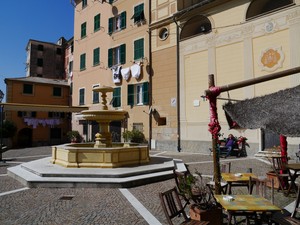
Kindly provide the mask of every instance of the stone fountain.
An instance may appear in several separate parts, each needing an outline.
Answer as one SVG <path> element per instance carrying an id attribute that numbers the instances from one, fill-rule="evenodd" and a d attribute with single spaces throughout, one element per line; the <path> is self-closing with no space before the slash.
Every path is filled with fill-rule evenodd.
<path id="1" fill-rule="evenodd" d="M 112 138 L 109 129 L 109 125 L 111 121 L 118 121 L 122 120 L 126 117 L 127 111 L 123 110 L 110 110 L 108 109 L 106 97 L 108 92 L 114 92 L 112 87 L 103 86 L 92 89 L 93 91 L 101 93 L 101 105 L 99 110 L 85 110 L 81 112 L 83 118 L 87 120 L 99 122 L 100 131 L 96 134 L 95 143 L 73 143 L 62 145 L 52 147 L 52 157 L 51 162 L 65 167 L 76 168 L 112 168 L 133 165 L 138 165 L 148 163 L 150 159 L 149 156 L 149 150 L 147 145 L 130 144 L 125 145 L 122 143 L 112 143 Z"/>

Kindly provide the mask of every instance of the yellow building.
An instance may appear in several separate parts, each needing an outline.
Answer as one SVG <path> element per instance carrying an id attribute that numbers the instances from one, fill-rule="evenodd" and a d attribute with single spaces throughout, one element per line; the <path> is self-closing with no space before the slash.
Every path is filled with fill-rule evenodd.
<path id="1" fill-rule="evenodd" d="M 149 19 L 149 1 L 143 1 L 137 0 L 127 1 L 123 0 L 113 1 L 73 0 L 75 17 L 74 28 L 74 51 L 72 81 L 73 106 L 85 106 L 91 109 L 100 109 L 99 94 L 92 91 L 94 87 L 103 86 L 110 86 L 114 88 L 114 93 L 108 93 L 107 100 L 110 104 L 109 109 L 123 109 L 128 111 L 128 119 L 124 122 L 116 121 L 111 123 L 110 130 L 114 133 L 113 137 L 113 141 L 120 141 L 122 132 L 126 129 L 138 129 L 144 133 L 148 140 L 149 134 L 149 105 L 150 101 L 149 94 L 149 35 L 148 31 Z M 83 134 L 86 141 L 94 141 L 94 135 L 99 129 L 97 124 L 82 120 L 80 116 L 73 114 L 72 127 Z"/>
<path id="2" fill-rule="evenodd" d="M 166 125 L 160 126 L 159 122 L 153 121 L 152 142 L 157 149 L 169 149 L 187 151 L 207 151 L 211 143 L 211 135 L 208 131 L 209 115 L 209 108 L 208 101 L 203 100 L 204 91 L 208 88 L 208 74 L 215 74 L 215 86 L 221 86 L 282 71 L 299 66 L 300 62 L 300 55 L 298 39 L 300 33 L 299 6 L 299 1 L 283 0 L 224 1 L 207 1 L 195 0 L 191 1 L 177 0 L 160 0 L 151 2 L 151 41 L 152 65 L 154 73 L 153 80 L 153 108 L 165 119 Z M 218 107 L 219 118 L 225 138 L 230 132 L 237 136 L 247 136 L 250 147 L 247 151 L 250 156 L 258 151 L 279 144 L 278 135 L 266 130 L 227 130 L 229 129 L 222 107 L 228 100 L 218 100 Z M 298 74 L 266 82 L 234 90 L 229 93 L 223 93 L 219 97 L 224 99 L 241 100 L 267 94 L 300 84 Z M 288 138 L 289 148 L 298 149 L 299 138 Z"/>

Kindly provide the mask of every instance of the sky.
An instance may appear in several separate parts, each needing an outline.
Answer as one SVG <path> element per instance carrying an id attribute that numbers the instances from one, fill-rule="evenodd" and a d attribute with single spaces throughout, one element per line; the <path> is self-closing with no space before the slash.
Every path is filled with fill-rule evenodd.
<path id="1" fill-rule="evenodd" d="M 1 1 L 0 26 L 0 88 L 5 94 L 4 98 L 2 102 L 5 102 L 6 96 L 6 86 L 4 80 L 6 78 L 12 78 L 25 77 L 26 75 L 25 67 L 26 59 L 26 48 L 27 44 L 30 39 L 47 42 L 56 43 L 59 38 L 63 37 L 67 40 L 73 37 L 74 29 L 74 8 L 70 2 L 70 0 L 25 0 L 9 0 L 7 1 Z"/>

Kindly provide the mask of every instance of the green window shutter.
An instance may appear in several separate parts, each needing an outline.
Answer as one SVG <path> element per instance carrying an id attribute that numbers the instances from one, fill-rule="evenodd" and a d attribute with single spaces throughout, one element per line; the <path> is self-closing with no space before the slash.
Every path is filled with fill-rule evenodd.
<path id="1" fill-rule="evenodd" d="M 113 49 L 111 48 L 109 49 L 108 50 L 108 66 L 109 68 L 112 67 L 113 63 Z"/>
<path id="2" fill-rule="evenodd" d="M 134 60 L 140 59 L 144 57 L 144 40 L 143 38 L 135 41 L 134 42 Z"/>
<path id="3" fill-rule="evenodd" d="M 94 18 L 94 32 L 100 29 L 100 14 L 97 14 Z"/>
<path id="4" fill-rule="evenodd" d="M 144 20 L 144 3 L 143 3 L 135 7 L 134 8 L 134 14 L 132 18 L 134 19 L 134 23 Z"/>
<path id="5" fill-rule="evenodd" d="M 86 54 L 85 53 L 81 55 L 80 58 L 80 70 L 84 70 L 86 67 L 86 63 L 85 65 L 86 61 L 85 63 L 86 59 Z"/>
<path id="6" fill-rule="evenodd" d="M 94 66 L 99 64 L 100 62 L 100 48 L 96 48 L 95 50 L 94 48 L 93 55 L 93 64 Z"/>
<path id="7" fill-rule="evenodd" d="M 143 82 L 143 104 L 145 105 L 149 104 L 149 82 L 145 82 L 144 84 Z"/>
<path id="8" fill-rule="evenodd" d="M 121 64 L 125 64 L 126 62 L 126 45 L 124 44 L 123 43 L 120 47 L 120 62 Z"/>
<path id="9" fill-rule="evenodd" d="M 109 0 L 109 4 L 112 4 L 114 0 Z"/>
<path id="10" fill-rule="evenodd" d="M 86 23 L 85 21 L 82 25 L 81 23 L 81 38 L 84 38 L 86 35 Z"/>
<path id="11" fill-rule="evenodd" d="M 127 28 L 126 27 L 126 11 L 125 11 L 121 13 L 121 24 L 120 28 L 123 29 Z"/>
<path id="12" fill-rule="evenodd" d="M 133 106 L 134 104 L 134 85 L 130 84 L 129 86 L 128 84 L 128 90 L 127 97 L 128 105 L 129 105 Z"/>
<path id="13" fill-rule="evenodd" d="M 108 25 L 108 32 L 110 36 L 113 32 L 113 19 L 115 18 L 111 17 L 113 18 L 109 18 Z"/>
<path id="14" fill-rule="evenodd" d="M 113 107 L 120 107 L 121 105 L 121 88 L 119 87 L 117 88 L 115 88 L 113 92 Z"/>

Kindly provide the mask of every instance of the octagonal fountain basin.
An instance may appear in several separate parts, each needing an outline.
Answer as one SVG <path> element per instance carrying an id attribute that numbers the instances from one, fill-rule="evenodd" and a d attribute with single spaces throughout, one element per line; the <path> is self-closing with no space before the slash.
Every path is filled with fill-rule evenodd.
<path id="1" fill-rule="evenodd" d="M 113 168 L 145 164 L 150 161 L 148 145 L 130 144 L 124 148 L 124 143 L 115 143 L 110 147 L 99 147 L 95 148 L 93 143 L 72 143 L 68 144 L 54 146 L 52 148 L 52 154 L 51 163 L 63 166 L 69 168 Z"/>

